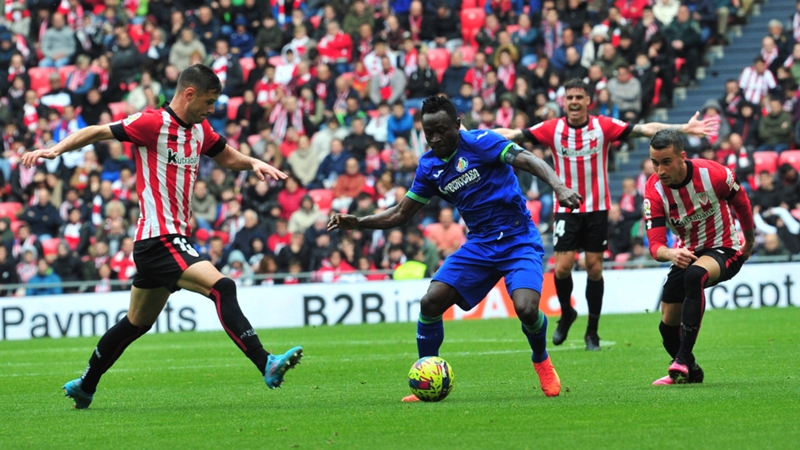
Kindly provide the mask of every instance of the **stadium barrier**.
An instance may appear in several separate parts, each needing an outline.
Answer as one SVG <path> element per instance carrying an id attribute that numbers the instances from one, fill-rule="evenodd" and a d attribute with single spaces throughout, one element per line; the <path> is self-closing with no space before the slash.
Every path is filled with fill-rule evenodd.
<path id="1" fill-rule="evenodd" d="M 419 312 L 419 299 L 426 291 L 430 280 L 380 281 L 360 283 L 311 284 L 243 287 L 239 288 L 239 300 L 243 311 L 256 329 L 389 322 L 415 322 Z M 106 294 L 71 294 L 52 296 L 0 298 L 0 339 L 17 340 L 46 337 L 55 338 L 100 335 L 126 314 L 129 298 L 129 292 L 115 292 Z M 800 306 L 800 263 L 746 264 L 736 278 L 706 291 L 707 309 L 728 309 Z M 605 272 L 604 310 L 606 314 L 652 312 L 657 310 L 661 287 L 668 268 Z M 215 310 L 207 299 L 184 290 L 171 295 L 169 302 L 150 333 L 221 330 Z M 468 312 L 453 308 L 444 315 L 447 320 L 506 318 L 515 316 L 513 305 L 501 281 L 478 307 Z M 552 274 L 546 274 L 541 309 L 549 316 L 560 315 Z M 586 277 L 578 273 L 574 278 L 574 305 L 582 316 L 587 313 L 584 297 Z"/>

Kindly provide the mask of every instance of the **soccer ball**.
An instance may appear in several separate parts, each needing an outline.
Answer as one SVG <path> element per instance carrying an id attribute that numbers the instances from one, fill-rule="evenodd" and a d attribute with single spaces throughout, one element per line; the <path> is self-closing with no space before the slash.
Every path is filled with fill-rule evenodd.
<path id="1" fill-rule="evenodd" d="M 440 401 L 447 397 L 452 389 L 454 380 L 454 374 L 450 364 L 440 357 L 432 356 L 421 358 L 414 364 L 409 372 L 409 386 L 413 394 L 422 401 L 431 402 L 435 402 Z"/>

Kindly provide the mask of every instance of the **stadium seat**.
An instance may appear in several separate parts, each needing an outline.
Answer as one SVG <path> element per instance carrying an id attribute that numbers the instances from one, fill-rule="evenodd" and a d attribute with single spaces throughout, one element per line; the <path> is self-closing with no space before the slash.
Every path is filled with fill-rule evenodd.
<path id="1" fill-rule="evenodd" d="M 127 109 L 127 102 L 112 102 L 107 105 L 112 114 L 112 120 L 115 121 L 121 120 L 127 117 L 126 109 Z"/>
<path id="2" fill-rule="evenodd" d="M 464 9 L 470 9 L 478 7 L 478 0 L 463 0 L 461 4 L 461 8 Z"/>
<path id="3" fill-rule="evenodd" d="M 464 8 L 461 12 L 462 35 L 464 39 L 465 45 L 474 44 L 474 38 L 480 28 L 484 25 L 485 19 L 485 11 L 481 8 L 469 8 L 471 9 Z"/>
<path id="4" fill-rule="evenodd" d="M 253 57 L 247 57 L 239 59 L 240 66 L 242 67 L 243 77 L 243 81 L 247 81 L 249 74 L 255 67 L 255 63 Z"/>
<path id="5" fill-rule="evenodd" d="M 427 51 L 427 55 L 430 68 L 438 72 L 443 73 L 445 69 L 449 66 L 450 59 L 450 55 L 447 49 L 441 48 L 432 48 Z"/>
<path id="6" fill-rule="evenodd" d="M 227 113 L 228 119 L 232 121 L 236 120 L 237 115 L 239 106 L 243 103 L 243 97 L 234 97 L 230 98 L 229 97 Z"/>
<path id="7" fill-rule="evenodd" d="M 367 111 L 368 116 L 372 119 L 379 117 L 380 113 L 380 111 L 376 110 L 371 110 Z"/>
<path id="8" fill-rule="evenodd" d="M 215 230 L 212 237 L 218 237 L 222 240 L 224 245 L 228 245 L 230 238 L 229 233 L 223 231 L 219 231 Z"/>
<path id="9" fill-rule="evenodd" d="M 789 151 L 785 151 L 781 153 L 778 161 L 778 165 L 781 165 L 787 163 L 791 165 L 800 172 L 800 150 L 793 150 Z"/>
<path id="10" fill-rule="evenodd" d="M 10 224 L 10 229 L 16 238 L 18 231 L 21 226 L 26 224 L 26 222 L 24 221 L 16 220 L 12 220 Z"/>
<path id="11" fill-rule="evenodd" d="M 41 88 L 45 88 L 49 91 L 50 86 L 49 79 L 50 74 L 57 70 L 53 68 L 33 67 L 28 70 L 28 74 L 31 80 L 31 89 L 36 90 L 37 94 Z"/>
<path id="12" fill-rule="evenodd" d="M 332 202 L 334 195 L 333 191 L 328 189 L 313 189 L 308 191 L 308 194 L 313 200 L 320 210 L 330 210 Z"/>
<path id="13" fill-rule="evenodd" d="M 15 220 L 18 212 L 23 208 L 23 204 L 16 202 L 4 202 L 0 204 L 0 218 L 8 218 L 12 220 Z"/>
<path id="14" fill-rule="evenodd" d="M 70 74 L 74 71 L 75 71 L 75 66 L 73 65 L 68 65 L 62 67 L 58 69 L 58 72 L 60 76 L 62 84 L 65 83 Z"/>
<path id="15" fill-rule="evenodd" d="M 462 53 L 463 57 L 463 62 L 468 65 L 472 64 L 472 63 L 477 52 L 477 49 L 473 46 L 466 45 L 458 48 L 458 50 Z"/>
<path id="16" fill-rule="evenodd" d="M 53 256 L 57 255 L 57 250 L 59 243 L 60 245 L 61 239 L 59 238 L 52 238 L 42 241 L 41 241 L 43 252 L 45 256 Z"/>
<path id="17" fill-rule="evenodd" d="M 615 266 L 615 270 L 619 270 L 624 269 L 624 265 L 629 259 L 631 255 L 630 253 L 621 253 L 617 255 L 614 259 L 617 264 Z"/>
<path id="18" fill-rule="evenodd" d="M 252 147 L 261 139 L 261 136 L 257 134 L 256 135 L 252 135 L 248 136 L 247 140 L 248 144 Z"/>
<path id="19" fill-rule="evenodd" d="M 269 64 L 270 64 L 276 67 L 283 65 L 284 65 L 284 61 L 282 56 L 281 55 L 277 55 L 277 56 L 270 57 L 268 60 Z"/>
<path id="20" fill-rule="evenodd" d="M 520 29 L 520 26 L 515 24 L 514 25 L 510 25 L 506 26 L 506 31 L 510 34 L 512 34 Z"/>
<path id="21" fill-rule="evenodd" d="M 531 214 L 532 220 L 537 226 L 540 221 L 540 218 L 542 206 L 541 202 L 537 200 L 528 200 L 526 203 L 529 210 Z"/>
<path id="22" fill-rule="evenodd" d="M 779 156 L 776 152 L 772 151 L 760 151 L 753 154 L 755 166 L 755 173 L 757 174 L 765 170 L 770 173 L 774 173 L 777 169 Z"/>

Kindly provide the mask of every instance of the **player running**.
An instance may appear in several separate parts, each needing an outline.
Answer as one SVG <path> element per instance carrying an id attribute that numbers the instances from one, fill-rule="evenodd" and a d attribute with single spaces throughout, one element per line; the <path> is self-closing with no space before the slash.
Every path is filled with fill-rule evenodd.
<path id="1" fill-rule="evenodd" d="M 705 307 L 704 289 L 733 278 L 750 256 L 754 242 L 754 222 L 747 194 L 738 184 L 731 170 L 715 162 L 699 159 L 687 160 L 681 137 L 675 131 L 659 131 L 650 142 L 650 156 L 656 171 L 647 182 L 643 209 L 645 218 L 650 252 L 655 259 L 662 262 L 672 262 L 672 267 L 665 281 L 661 298 L 662 318 L 659 328 L 665 348 L 673 360 L 668 370 L 669 375 L 655 381 L 653 385 L 669 385 L 679 383 L 702 383 L 704 372 L 696 362 L 693 352 Z M 677 248 L 671 249 L 667 246 L 666 226 L 679 238 Z M 731 208 L 735 211 L 745 238 L 744 246 L 740 245 Z"/>
<path id="2" fill-rule="evenodd" d="M 39 158 L 53 159 L 62 154 L 102 140 L 114 139 L 134 143 L 137 148 L 136 186 L 141 211 L 135 238 L 134 260 L 138 269 L 133 281 L 129 310 L 126 316 L 103 335 L 96 347 L 82 376 L 65 384 L 65 395 L 75 400 L 75 407 L 81 409 L 89 407 L 101 376 L 111 367 L 130 343 L 146 333 L 156 321 L 171 293 L 184 288 L 201 294 L 213 300 L 222 326 L 233 341 L 260 370 L 268 387 L 273 388 L 281 386 L 285 372 L 300 362 L 302 347 L 296 347 L 281 355 L 273 355 L 266 352 L 254 330 L 239 308 L 235 282 L 221 274 L 212 264 L 201 257 L 189 241 L 192 193 L 201 154 L 211 157 L 221 166 L 234 170 L 253 170 L 261 180 L 268 176 L 278 180 L 288 178 L 284 173 L 259 160 L 245 156 L 227 144 L 226 139 L 215 133 L 205 119 L 214 109 L 214 105 L 221 92 L 220 80 L 210 68 L 198 64 L 188 68 L 181 73 L 173 103 L 160 110 L 134 114 L 122 121 L 102 126 L 90 126 L 74 133 L 50 149 L 38 150 L 22 155 L 22 163 L 29 168 L 36 165 Z"/>
<path id="3" fill-rule="evenodd" d="M 555 259 L 555 285 L 562 312 L 557 328 L 553 335 L 553 344 L 560 345 L 566 340 L 569 329 L 578 316 L 571 304 L 573 285 L 572 274 L 576 251 L 583 249 L 588 278 L 585 293 L 589 315 L 584 339 L 587 350 L 600 350 L 600 339 L 598 335 L 598 324 L 601 312 L 604 288 L 602 268 L 604 253 L 608 247 L 608 211 L 610 207 L 610 195 L 607 170 L 609 150 L 613 142 L 631 137 L 652 136 L 659 130 L 668 129 L 686 134 L 701 135 L 710 132 L 715 123 L 711 120 L 699 121 L 697 113 L 687 124 L 671 125 L 659 123 L 632 124 L 602 116 L 590 116 L 587 111 L 591 101 L 586 84 L 580 78 L 565 82 L 565 99 L 566 117 L 551 119 L 524 130 L 499 129 L 494 131 L 513 141 L 524 138 L 551 148 L 554 157 L 555 171 L 566 186 L 577 191 L 585 199 L 578 209 L 563 205 L 555 205 L 553 236 Z"/>
<path id="4" fill-rule="evenodd" d="M 452 102 L 444 97 L 432 96 L 424 101 L 422 111 L 423 130 L 432 149 L 421 157 L 412 187 L 400 203 L 378 214 L 359 218 L 352 215 L 335 214 L 328 225 L 328 229 L 389 229 L 406 223 L 435 195 L 454 205 L 465 220 L 469 230 L 467 242 L 447 259 L 435 275 L 426 294 L 421 299 L 417 335 L 418 357 L 437 356 L 444 337 L 442 314 L 454 304 L 467 311 L 475 308 L 503 276 L 525 335 L 532 350 L 532 361 L 545 396 L 557 396 L 560 392 L 560 380 L 546 351 L 547 318 L 538 307 L 543 280 L 543 246 L 511 166 L 530 172 L 551 185 L 560 204 L 570 208 L 578 208 L 582 198 L 566 186 L 546 163 L 492 131 L 472 131 L 460 130 L 461 125 Z M 402 401 L 418 401 L 412 394 Z"/>

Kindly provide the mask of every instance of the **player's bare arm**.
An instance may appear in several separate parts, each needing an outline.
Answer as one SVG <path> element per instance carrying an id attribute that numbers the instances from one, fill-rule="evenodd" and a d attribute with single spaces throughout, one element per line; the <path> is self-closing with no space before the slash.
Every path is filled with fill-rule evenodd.
<path id="1" fill-rule="evenodd" d="M 260 180 L 264 181 L 268 176 L 276 180 L 283 180 L 288 178 L 288 175 L 263 161 L 245 155 L 229 145 L 226 145 L 225 149 L 219 154 L 213 158 L 217 164 L 228 169 L 241 171 L 244 170 L 253 170 Z"/>
<path id="2" fill-rule="evenodd" d="M 749 259 L 752 253 L 753 248 L 755 240 L 754 228 L 743 232 L 745 240 L 744 244 L 741 250 L 742 256 L 744 257 L 745 261 Z"/>
<path id="3" fill-rule="evenodd" d="M 524 137 L 522 129 L 517 129 L 497 128 L 492 130 L 505 138 L 509 140 L 517 142 L 521 141 Z"/>
<path id="4" fill-rule="evenodd" d="M 658 248 L 656 255 L 656 259 L 660 262 L 670 262 L 679 268 L 684 269 L 691 265 L 691 264 L 699 258 L 686 248 L 679 248 L 671 249 L 665 246 L 663 246 Z"/>
<path id="5" fill-rule="evenodd" d="M 22 155 L 21 161 L 24 166 L 30 168 L 37 164 L 39 158 L 43 158 L 52 160 L 64 153 L 80 149 L 88 145 L 104 140 L 115 139 L 109 125 L 100 125 L 98 126 L 89 126 L 73 133 L 49 149 L 41 149 L 29 152 Z"/>
<path id="6" fill-rule="evenodd" d="M 628 137 L 638 138 L 636 137 L 651 137 L 659 131 L 666 130 L 670 130 L 678 132 L 682 134 L 691 135 L 701 137 L 712 132 L 714 127 L 718 121 L 717 119 L 709 119 L 699 120 L 700 114 L 698 111 L 686 124 L 667 124 L 655 122 L 643 124 L 635 124 Z"/>
<path id="7" fill-rule="evenodd" d="M 424 205 L 405 196 L 398 204 L 380 213 L 359 218 L 353 215 L 345 214 L 335 214 L 330 220 L 328 224 L 328 232 L 337 229 L 350 230 L 359 228 L 374 229 L 390 229 L 404 224 L 410 220 Z"/>
<path id="8" fill-rule="evenodd" d="M 573 190 L 568 188 L 547 163 L 534 155 L 529 150 L 524 150 L 515 157 L 512 163 L 514 167 L 527 171 L 545 182 L 552 187 L 561 206 L 572 209 L 579 208 L 582 201 L 581 196 Z"/>

